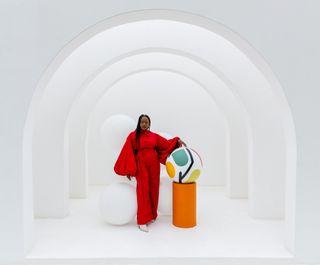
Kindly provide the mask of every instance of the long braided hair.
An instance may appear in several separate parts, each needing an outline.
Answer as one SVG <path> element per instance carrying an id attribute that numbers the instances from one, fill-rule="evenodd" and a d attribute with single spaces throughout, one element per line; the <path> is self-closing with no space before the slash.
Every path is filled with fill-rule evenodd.
<path id="1" fill-rule="evenodd" d="M 139 117 L 136 129 L 135 132 L 136 130 L 136 138 L 137 148 L 139 147 L 140 143 L 140 134 L 141 130 L 140 126 L 141 120 L 144 116 L 145 117 L 148 119 L 149 123 L 149 128 L 150 130 L 151 122 L 150 117 L 146 114 L 141 114 Z"/>

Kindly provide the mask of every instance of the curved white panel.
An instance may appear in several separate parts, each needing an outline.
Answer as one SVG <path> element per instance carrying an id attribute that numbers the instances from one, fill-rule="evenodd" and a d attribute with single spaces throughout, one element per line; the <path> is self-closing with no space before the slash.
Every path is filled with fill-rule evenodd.
<path id="1" fill-rule="evenodd" d="M 35 126 L 33 137 L 38 140 L 33 145 L 34 156 L 35 198 L 35 211 L 43 215 L 64 215 L 67 211 L 68 184 L 63 176 L 63 131 L 70 106 L 85 79 L 105 62 L 111 54 L 122 54 L 133 50 L 152 46 L 173 48 L 190 53 L 210 62 L 234 84 L 240 97 L 247 108 L 252 128 L 252 141 L 249 146 L 253 147 L 252 159 L 258 160 L 252 164 L 252 169 L 249 188 L 249 195 L 252 215 L 261 217 L 282 216 L 283 209 L 284 174 L 295 174 L 295 150 L 294 133 L 289 109 L 279 85 L 266 65 L 253 50 L 250 56 L 254 63 L 234 45 L 216 34 L 198 27 L 183 23 L 153 20 L 144 24 L 142 22 L 132 23 L 117 27 L 97 35 L 85 43 L 70 56 L 66 59 L 58 70 L 53 62 L 51 69 L 57 70 L 53 76 L 48 70 L 39 87 L 33 101 L 36 105 L 45 86 L 45 92 L 38 106 L 33 104 L 30 114 L 37 114 L 36 110 L 40 110 L 37 117 L 32 115 L 28 120 L 25 137 L 31 136 L 33 121 Z M 231 38 L 232 34 L 227 30 L 199 18 L 198 25 L 205 26 L 206 22 L 209 28 Z M 139 32 L 139 29 L 145 31 L 151 29 L 143 39 L 145 43 L 138 43 L 142 38 L 130 38 L 130 42 L 125 40 L 127 32 Z M 239 47 L 246 53 L 250 53 L 252 49 L 239 39 Z M 26 141 L 25 152 L 33 150 Z M 186 26 L 183 31 L 187 35 L 181 36 L 181 26 Z M 294 150 L 292 154 L 286 156 L 286 150 Z M 181 14 L 180 19 L 184 21 L 190 21 Z M 43 158 L 43 149 L 50 156 Z M 112 22 L 118 23 L 122 18 L 117 18 Z M 103 23 L 94 28 L 99 31 Z M 120 35 L 106 37 L 108 33 Z M 70 76 L 69 71 L 74 73 L 75 69 L 78 73 Z M 272 198 L 267 190 L 273 190 Z M 98 51 L 109 51 L 99 55 Z M 81 37 L 76 40 L 82 44 Z M 233 36 L 233 40 L 237 40 L 237 36 Z M 64 54 L 59 55 L 65 58 Z M 134 18 L 129 16 L 129 20 Z"/>
<path id="2" fill-rule="evenodd" d="M 247 196 L 247 158 L 247 138 L 246 125 L 243 119 L 244 111 L 234 97 L 230 90 L 215 74 L 211 72 L 205 67 L 187 58 L 171 54 L 161 53 L 152 51 L 152 53 L 134 55 L 116 63 L 102 71 L 99 75 L 95 74 L 94 80 L 87 84 L 81 96 L 78 96 L 69 115 L 68 130 L 65 132 L 69 134 L 69 141 L 74 143 L 70 151 L 70 167 L 74 168 L 75 176 L 71 175 L 71 179 L 79 180 L 85 176 L 79 170 L 85 162 L 84 156 L 84 148 L 79 143 L 84 141 L 87 118 L 90 112 L 90 108 L 108 87 L 112 85 L 120 79 L 126 77 L 125 72 L 130 70 L 134 73 L 140 69 L 148 70 L 147 65 L 156 65 L 169 68 L 163 70 L 176 72 L 180 74 L 184 74 L 190 78 L 211 95 L 216 103 L 227 118 L 231 128 L 227 135 L 231 134 L 228 142 L 232 142 L 230 148 L 228 157 L 232 154 L 233 161 L 226 161 L 225 151 L 221 152 L 215 160 L 213 155 L 209 155 L 207 160 L 209 165 L 207 174 L 211 176 L 211 178 L 200 183 L 219 185 L 225 184 L 226 169 L 224 169 L 225 174 L 221 174 L 219 169 L 222 165 L 225 167 L 226 163 L 230 164 L 232 175 L 227 177 L 233 179 L 232 196 Z M 221 175 L 219 181 L 213 181 L 213 175 Z M 172 93 L 175 93 L 175 87 L 170 86 Z M 181 99 L 186 97 L 182 94 L 176 97 Z M 79 194 L 79 191 L 74 191 L 73 194 Z M 217 152 L 215 148 L 210 152 Z M 184 134 L 189 130 L 186 127 Z M 202 128 L 206 126 L 206 124 L 202 124 Z M 202 115 L 197 110 L 197 114 Z M 208 124 L 212 121 L 208 119 Z M 114 102 L 119 102 L 115 99 Z M 193 138 L 200 138 L 196 136 Z M 69 164 L 66 160 L 67 165 Z"/>
<path id="3" fill-rule="evenodd" d="M 166 131 L 174 136 L 178 135 L 187 143 L 201 154 L 204 162 L 205 161 L 202 175 L 198 182 L 201 184 L 221 185 L 225 184 L 226 172 L 226 138 L 228 135 L 225 119 L 204 90 L 196 83 L 190 79 L 179 74 L 161 70 L 151 70 L 137 73 L 126 77 L 118 82 L 107 91 L 99 100 L 93 111 L 88 124 L 87 137 L 87 151 L 89 182 L 97 184 L 112 182 L 109 176 L 114 175 L 113 170 L 113 165 L 117 156 L 120 151 L 107 150 L 101 146 L 101 142 L 98 136 L 101 124 L 105 118 L 116 113 L 125 113 L 135 117 L 136 122 L 139 115 L 146 112 L 151 118 L 151 130 L 156 132 L 161 131 Z"/>

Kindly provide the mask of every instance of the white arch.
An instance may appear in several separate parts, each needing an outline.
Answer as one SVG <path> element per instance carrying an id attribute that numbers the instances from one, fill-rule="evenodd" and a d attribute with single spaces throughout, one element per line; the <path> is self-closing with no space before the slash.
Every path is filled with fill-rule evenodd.
<path id="1" fill-rule="evenodd" d="M 143 44 L 138 40 L 134 43 L 127 44 L 122 42 L 128 32 L 137 31 L 145 32 L 147 23 L 138 22 L 117 27 L 116 30 L 111 29 L 98 35 L 74 52 L 59 69 L 49 84 L 48 91 L 42 101 L 41 111 L 39 116 L 38 129 L 34 131 L 38 142 L 34 142 L 35 172 L 34 176 L 41 181 L 45 181 L 42 185 L 47 185 L 48 181 L 61 178 L 62 183 L 66 181 L 62 176 L 62 158 L 63 146 L 61 142 L 61 131 L 63 130 L 67 113 L 80 85 L 92 71 L 108 58 L 108 54 L 104 55 L 103 47 L 110 44 L 111 40 L 124 43 L 114 48 L 119 53 L 133 49 L 137 46 L 148 45 L 159 42 L 164 46 L 163 40 L 159 33 L 170 27 L 174 35 L 180 32 L 182 26 L 189 28 L 192 39 L 196 43 L 181 41 L 179 37 L 170 40 L 171 46 L 186 50 L 212 61 L 228 75 L 238 87 L 238 91 L 250 114 L 253 136 L 253 147 L 257 150 L 253 157 L 258 157 L 253 165 L 252 179 L 248 182 L 252 184 L 249 188 L 251 201 L 251 214 L 260 217 L 281 217 L 283 210 L 283 174 L 281 165 L 285 158 L 284 148 L 280 148 L 283 143 L 281 125 L 277 103 L 274 99 L 269 87 L 262 75 L 240 51 L 219 37 L 213 36 L 208 31 L 195 27 L 175 22 L 161 21 L 148 21 L 152 26 L 153 31 L 149 32 L 150 40 Z M 199 50 L 194 47 L 203 43 L 209 43 L 216 46 L 215 50 L 211 55 L 210 50 Z M 35 190 L 38 197 L 49 196 L 48 192 L 44 195 L 40 194 L 46 189 L 40 187 Z M 49 149 L 47 160 L 39 162 L 44 159 L 41 150 Z M 265 192 L 265 187 L 269 187 L 273 192 L 272 198 Z M 232 56 L 235 65 L 230 65 L 228 56 Z M 72 73 L 75 69 L 80 73 L 76 75 L 68 75 L 68 71 Z M 46 135 L 52 134 L 50 138 L 55 140 L 48 142 Z M 47 181 L 43 176 L 47 174 L 52 174 Z M 59 93 L 66 93 L 62 101 Z M 55 200 L 55 207 L 62 196 Z M 36 205 L 36 212 L 42 205 Z M 43 205 L 43 210 L 47 211 L 48 207 Z M 240 69 L 236 63 L 241 63 Z M 59 108 L 56 112 L 56 107 L 59 103 Z M 251 75 L 249 79 L 244 75 Z M 265 138 L 269 138 L 266 145 Z M 96 52 L 96 56 L 91 52 Z M 274 148 L 279 149 L 275 152 Z"/>
<path id="2" fill-rule="evenodd" d="M 243 40 L 226 28 L 210 20 L 197 16 L 180 12 L 164 10 L 145 10 L 147 11 L 134 12 L 119 16 L 113 17 L 112 19 L 104 21 L 89 29 L 72 42 L 58 55 L 41 80 L 33 98 L 26 124 L 24 138 L 24 171 L 27 178 L 32 179 L 32 173 L 31 162 L 28 158 L 32 153 L 32 132 L 36 113 L 44 88 L 48 89 L 53 87 L 53 83 L 49 81 L 53 74 L 58 68 L 59 62 L 65 61 L 64 66 L 70 61 L 70 57 L 66 60 L 67 55 L 77 46 L 83 43 L 91 37 L 102 31 L 124 23 L 129 23 L 134 21 L 151 20 L 156 18 L 174 21 L 181 21 L 184 23 L 207 29 L 213 33 L 218 34 L 231 43 L 235 43 L 238 48 L 254 63 L 255 69 L 260 69 L 254 74 L 258 75 L 262 73 L 264 79 L 268 81 L 269 86 L 261 89 L 271 98 L 276 99 L 275 106 L 280 109 L 278 118 L 267 113 L 266 118 L 277 119 L 283 125 L 285 145 L 286 150 L 292 151 L 292 153 L 287 152 L 286 161 L 287 169 L 285 173 L 287 181 L 295 179 L 295 161 L 296 153 L 294 129 L 292 119 L 289 108 L 279 83 L 270 69 L 260 56 Z M 290 181 L 291 185 L 287 185 L 289 189 L 286 194 L 288 195 L 286 203 L 290 212 L 287 212 L 287 216 L 291 216 L 293 221 L 294 211 L 293 205 L 289 205 L 294 194 L 294 181 Z M 258 172 L 262 165 L 256 164 L 258 174 L 255 175 L 255 179 L 259 181 L 266 180 L 265 172 Z M 68 211 L 64 208 L 67 197 L 66 191 L 62 200 L 60 200 L 60 209 L 64 207 L 63 215 Z M 254 141 L 262 142 L 261 136 L 254 128 L 253 133 Z M 254 120 L 258 125 L 255 129 L 262 129 L 258 126 L 264 126 L 256 116 Z M 246 81 L 240 76 L 233 76 L 245 83 Z M 52 95 L 44 94 L 43 101 L 49 96 L 52 100 Z M 63 148 L 56 149 L 57 152 L 63 152 Z M 269 147 L 261 145 L 262 150 Z M 55 206 L 59 205 L 59 201 L 55 201 Z M 63 131 L 63 127 L 59 127 L 60 131 Z M 59 212 L 58 208 L 52 211 Z M 35 137 L 37 137 L 37 131 L 35 131 Z M 259 194 L 252 195 L 259 197 Z M 292 221 L 289 226 L 292 227 Z M 254 106 L 259 108 L 262 106 Z M 62 162 L 60 158 L 59 163 Z M 261 201 L 262 204 L 266 202 Z"/>
<path id="3" fill-rule="evenodd" d="M 165 49 L 144 49 L 126 55 L 125 59 L 121 56 L 119 60 L 113 61 L 112 65 L 109 63 L 100 68 L 99 73 L 94 73 L 91 81 L 86 82 L 83 86 L 85 87 L 75 101 L 68 117 L 68 128 L 65 133 L 70 135 L 68 141 L 74 149 L 74 151 L 70 150 L 70 160 L 71 176 L 71 182 L 75 181 L 74 187 L 80 187 L 76 183 L 82 178 L 82 183 L 86 183 L 83 166 L 85 163 L 84 147 L 78 144 L 84 141 L 85 135 L 80 136 L 79 133 L 87 127 L 86 117 L 89 115 L 91 106 L 100 97 L 104 90 L 106 90 L 116 82 L 128 76 L 127 71 L 131 73 L 135 73 L 148 70 L 147 66 L 136 58 L 146 57 L 147 54 L 160 54 L 151 60 L 158 65 L 157 69 L 162 69 L 181 74 L 191 79 L 205 89 L 214 100 L 227 118 L 231 128 L 230 150 L 227 152 L 232 154 L 231 167 L 231 177 L 228 177 L 228 182 L 235 185 L 229 190 L 229 196 L 234 197 L 247 197 L 247 177 L 248 173 L 247 166 L 247 127 L 248 125 L 244 119 L 245 111 L 241 105 L 229 90 L 228 86 L 223 83 L 213 72 L 213 67 L 209 65 L 203 66 L 204 62 L 200 65 L 193 61 L 198 59 L 196 57 L 173 50 Z M 78 190 L 74 190 L 71 183 L 71 191 L 81 197 L 85 196 L 85 185 Z M 184 65 L 186 69 L 174 70 L 180 68 L 176 65 L 172 66 L 173 62 L 180 60 L 180 67 Z M 218 162 L 220 159 L 216 157 L 217 162 L 215 166 L 219 167 Z M 88 104 L 88 98 L 92 101 L 91 105 Z M 162 62 L 157 62 L 159 57 L 161 57 Z M 212 172 L 207 173 L 213 175 L 218 173 Z M 172 61 L 168 63 L 171 57 L 173 57 Z M 188 56 L 188 58 L 184 58 L 180 56 Z M 68 160 L 64 164 L 69 165 Z M 191 67 L 192 61 L 195 65 Z M 100 179 L 98 183 L 104 182 Z M 121 69 L 121 74 L 117 70 Z M 71 162 L 76 160 L 76 164 Z M 207 181 L 203 183 L 213 183 Z M 154 69 L 155 64 L 151 66 Z M 75 134 L 78 134 L 75 140 Z M 202 66 L 202 71 L 199 70 Z M 211 70 L 207 69 L 209 66 Z"/>
<path id="4" fill-rule="evenodd" d="M 108 114 L 100 115 L 99 111 L 105 104 L 101 102 L 106 102 L 105 98 L 109 98 L 111 93 L 115 91 L 114 87 L 137 76 L 150 73 L 166 73 L 173 77 L 178 77 L 183 81 L 187 80 L 200 88 L 197 94 L 203 98 L 203 93 L 210 99 L 211 111 L 210 115 L 203 113 L 204 117 L 214 119 L 211 123 L 218 124 L 214 128 L 211 133 L 216 133 L 217 137 L 206 138 L 205 144 L 198 136 L 199 133 L 190 131 L 187 134 L 191 140 L 192 146 L 201 154 L 202 158 L 205 162 L 205 169 L 201 177 L 198 181 L 199 185 L 203 183 L 207 184 L 210 183 L 216 185 L 225 185 L 227 170 L 227 143 L 230 137 L 230 130 L 224 114 L 211 97 L 207 88 L 205 87 L 197 80 L 180 71 L 168 68 L 159 68 L 147 68 L 128 73 L 120 77 L 114 82 L 110 84 L 106 84 L 105 88 L 93 104 L 92 109 L 86 122 L 87 132 L 84 132 L 88 170 L 89 176 L 100 184 L 103 179 L 102 174 L 99 178 L 97 168 L 101 168 L 105 162 L 109 167 L 108 173 L 113 174 L 112 158 L 115 159 L 116 153 L 112 152 L 104 152 L 105 156 L 100 154 L 102 154 L 105 149 L 101 146 L 99 136 L 99 127 Z M 181 133 L 188 128 L 187 124 L 190 122 L 195 123 L 195 127 L 201 128 L 201 122 L 192 119 L 183 121 L 182 116 L 178 126 L 186 129 L 177 128 Z M 132 109 L 126 113 L 130 113 L 138 116 L 139 114 L 134 106 L 126 108 L 124 105 L 121 109 Z M 208 146 L 216 146 L 216 150 L 206 150 Z M 163 114 L 158 116 L 166 117 L 171 112 L 167 110 L 166 115 Z M 137 89 L 129 88 L 127 94 Z M 176 109 L 182 104 L 177 103 Z M 153 94 L 159 95 L 155 90 Z M 111 96 L 110 101 L 115 100 Z M 115 110 L 110 109 L 113 114 Z M 203 131 L 203 136 L 207 134 Z M 99 159 L 98 154 L 102 155 Z M 150 98 L 150 95 L 145 98 Z M 154 105 L 158 104 L 155 101 Z M 185 139 L 186 135 L 182 137 Z M 128 62 L 122 62 L 125 64 Z"/>

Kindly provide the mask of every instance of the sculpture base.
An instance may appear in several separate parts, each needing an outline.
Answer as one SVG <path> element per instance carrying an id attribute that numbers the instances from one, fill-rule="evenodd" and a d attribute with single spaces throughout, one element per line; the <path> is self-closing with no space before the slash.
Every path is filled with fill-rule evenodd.
<path id="1" fill-rule="evenodd" d="M 173 217 L 172 221 L 174 226 L 182 228 L 190 228 L 196 226 L 196 182 L 190 183 L 181 183 L 173 182 Z"/>

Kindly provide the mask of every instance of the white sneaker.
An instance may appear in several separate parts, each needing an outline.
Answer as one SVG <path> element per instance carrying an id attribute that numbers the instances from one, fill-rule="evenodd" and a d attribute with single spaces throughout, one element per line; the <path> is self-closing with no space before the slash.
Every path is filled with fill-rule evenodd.
<path id="1" fill-rule="evenodd" d="M 142 224 L 144 225 L 138 225 L 138 227 L 141 231 L 146 232 L 148 232 L 148 228 L 146 224 Z"/>

